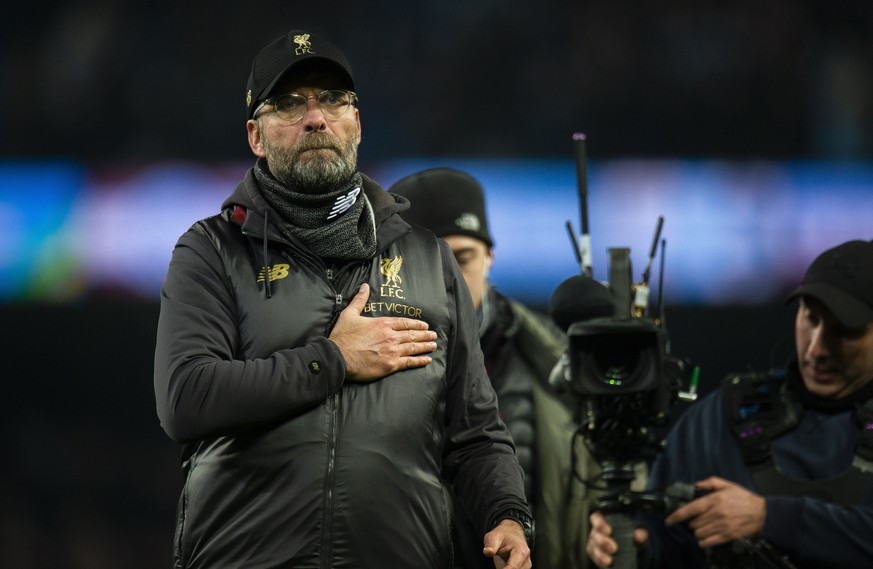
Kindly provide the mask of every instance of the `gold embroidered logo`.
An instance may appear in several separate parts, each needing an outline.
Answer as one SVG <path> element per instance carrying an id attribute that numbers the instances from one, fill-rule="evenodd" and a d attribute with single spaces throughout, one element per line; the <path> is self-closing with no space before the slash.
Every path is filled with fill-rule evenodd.
<path id="1" fill-rule="evenodd" d="M 277 264 L 269 268 L 269 280 L 270 282 L 288 277 L 289 273 L 290 265 L 286 264 Z M 264 269 L 262 268 L 258 276 L 257 282 L 264 282 Z"/>
<path id="2" fill-rule="evenodd" d="M 399 273 L 403 263 L 403 257 L 398 255 L 393 258 L 381 258 L 380 263 L 380 272 L 386 279 L 384 284 L 380 285 L 379 293 L 383 300 L 370 302 L 364 307 L 364 312 L 380 315 L 393 314 L 420 319 L 422 318 L 422 309 L 399 302 L 385 299 L 395 299 L 406 300 L 404 290 L 400 288 L 402 281 Z"/>
<path id="3" fill-rule="evenodd" d="M 311 42 L 309 42 L 310 34 L 303 34 L 299 35 L 295 35 L 292 40 L 297 44 L 297 48 L 295 50 L 295 54 L 298 55 L 309 54 L 313 53 L 311 50 Z"/>
<path id="4" fill-rule="evenodd" d="M 402 256 L 395 256 L 394 259 L 385 258 L 381 259 L 381 272 L 387 279 L 383 286 L 390 287 L 398 287 L 402 282 L 399 272 L 403 262 Z"/>
<path id="5" fill-rule="evenodd" d="M 250 90 L 248 90 L 246 96 L 246 105 L 248 108 L 251 104 L 252 100 L 252 91 Z"/>
<path id="6" fill-rule="evenodd" d="M 403 290 L 399 288 L 402 283 L 402 280 L 399 274 L 403 261 L 402 256 L 396 256 L 392 259 L 386 258 L 381 259 L 380 272 L 386 277 L 386 281 L 380 288 L 380 294 L 384 297 L 391 297 L 403 299 Z"/>

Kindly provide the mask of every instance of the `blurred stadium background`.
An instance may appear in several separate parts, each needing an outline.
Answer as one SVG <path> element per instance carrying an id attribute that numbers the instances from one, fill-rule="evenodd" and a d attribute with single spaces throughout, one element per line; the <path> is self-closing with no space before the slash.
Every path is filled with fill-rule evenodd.
<path id="1" fill-rule="evenodd" d="M 158 568 L 170 565 L 175 503 L 181 482 L 178 447 L 163 435 L 154 412 L 151 376 L 159 288 L 175 240 L 194 220 L 214 212 L 252 162 L 244 134 L 244 90 L 251 59 L 262 44 L 294 27 L 326 33 L 345 49 L 356 72 L 363 124 L 361 169 L 385 185 L 426 166 L 451 166 L 469 170 L 484 183 L 496 241 L 495 284 L 505 292 L 543 309 L 554 287 L 578 270 L 563 223 L 580 224 L 572 134 L 587 134 L 589 211 L 596 278 L 607 278 L 606 248 L 630 246 L 636 279 L 642 274 L 658 215 L 663 215 L 666 247 L 663 295 L 675 352 L 700 364 L 705 390 L 729 370 L 778 366 L 792 350 L 792 311 L 781 303 L 816 253 L 849 238 L 873 238 L 873 7 L 868 0 L 763 0 L 642 3 L 619 0 L 517 2 L 510 0 L 300 3 L 269 1 L 238 3 L 94 0 L 10 2 L 0 8 L 0 305 L 4 364 L 0 433 L 6 457 L 0 470 L 0 566 L 21 569 Z"/>

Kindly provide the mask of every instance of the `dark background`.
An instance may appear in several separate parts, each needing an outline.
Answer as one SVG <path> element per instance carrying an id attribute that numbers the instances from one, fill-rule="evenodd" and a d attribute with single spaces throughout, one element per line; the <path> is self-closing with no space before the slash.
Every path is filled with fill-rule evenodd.
<path id="1" fill-rule="evenodd" d="M 325 32 L 346 50 L 356 71 L 363 123 L 362 163 L 406 156 L 568 156 L 572 132 L 587 132 L 591 157 L 723 157 L 735 159 L 870 160 L 873 147 L 873 4 L 867 0 L 788 1 L 782 0 L 637 2 L 618 0 L 335 2 L 75 1 L 13 2 L 0 8 L 0 160 L 70 157 L 89 165 L 135 165 L 161 160 L 230 161 L 249 157 L 244 135 L 244 88 L 252 56 L 263 44 L 293 27 Z M 70 304 L 9 303 L 1 306 L 3 371 L 0 435 L 5 458 L 0 473 L 0 566 L 21 569 L 150 568 L 169 567 L 176 497 L 181 486 L 177 447 L 162 432 L 156 418 L 151 383 L 157 303 L 134 298 L 96 295 Z M 704 391 L 710 389 L 726 371 L 779 366 L 791 350 L 792 309 L 770 306 L 668 306 L 674 352 L 701 364 Z"/>
<path id="2" fill-rule="evenodd" d="M 200 0 L 91 0 L 31 2 L 8 0 L 0 20 L 0 123 L 6 136 L 0 137 L 0 155 L 71 155 L 94 161 L 134 161 L 192 158 L 213 161 L 249 157 L 244 132 L 246 80 L 254 53 L 270 40 L 295 27 L 325 33 L 345 50 L 355 71 L 363 121 L 362 157 L 373 160 L 409 155 L 567 156 L 573 131 L 587 132 L 592 156 L 721 156 L 739 158 L 869 158 L 873 144 L 873 4 L 867 0 L 671 0 L 656 3 L 631 0 L 472 0 L 468 2 L 386 1 L 289 2 L 284 0 L 223 3 Z"/>
<path id="3" fill-rule="evenodd" d="M 169 567 L 176 502 L 182 481 L 179 466 L 180 448 L 161 432 L 156 415 L 151 381 L 153 349 L 159 308 L 156 303 L 115 300 L 96 300 L 68 306 L 0 306 L 4 360 L 3 394 L 0 405 L 0 439 L 4 458 L 0 476 L 0 566 L 12 568 L 79 569 L 140 569 Z M 726 372 L 773 367 L 783 363 L 793 344 L 793 309 L 782 305 L 762 307 L 675 307 L 666 309 L 674 355 L 688 357 L 701 367 L 701 392 L 708 392 Z M 685 405 L 677 404 L 673 411 L 681 412 Z"/>

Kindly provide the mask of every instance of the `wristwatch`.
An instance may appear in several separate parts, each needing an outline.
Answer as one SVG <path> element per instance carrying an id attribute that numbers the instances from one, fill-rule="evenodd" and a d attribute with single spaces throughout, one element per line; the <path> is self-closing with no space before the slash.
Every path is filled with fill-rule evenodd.
<path id="1" fill-rule="evenodd" d="M 498 525 L 503 520 L 510 519 L 519 523 L 523 527 L 525 538 L 529 548 L 533 550 L 535 539 L 535 523 L 532 517 L 522 510 L 518 509 L 507 509 L 497 516 L 494 526 Z"/>

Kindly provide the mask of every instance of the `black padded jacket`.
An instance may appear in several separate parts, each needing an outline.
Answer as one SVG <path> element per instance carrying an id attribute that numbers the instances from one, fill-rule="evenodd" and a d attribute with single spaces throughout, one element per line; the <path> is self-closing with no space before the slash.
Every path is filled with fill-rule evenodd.
<path id="1" fill-rule="evenodd" d="M 377 227 L 377 253 L 370 259 L 329 266 L 272 222 L 280 218 L 262 199 L 251 169 L 217 215 L 197 222 L 177 242 L 162 291 L 155 360 L 155 389 L 158 415 L 167 434 L 183 445 L 184 486 L 179 504 L 174 552 L 175 568 L 451 568 L 451 511 L 444 484 L 451 483 L 471 510 L 483 535 L 507 508 L 527 511 L 521 475 L 509 432 L 498 417 L 495 395 L 485 372 L 471 299 L 448 246 L 428 232 L 408 226 L 396 213 L 409 205 L 364 176 L 364 190 L 374 210 Z M 422 319 L 438 334 L 437 347 L 428 366 L 400 372 L 371 383 L 344 382 L 345 362 L 337 346 L 327 338 L 339 314 L 365 281 L 372 292 L 364 313 L 369 316 L 401 316 Z"/>

